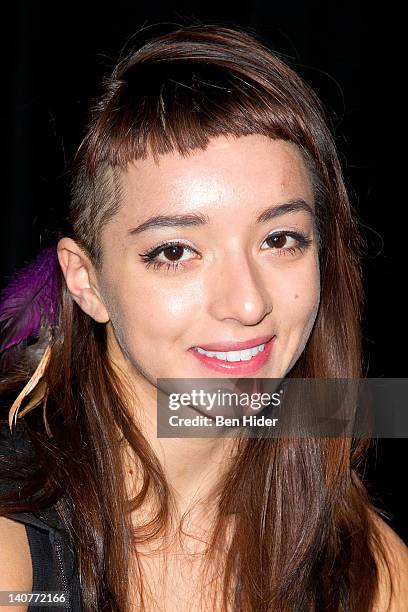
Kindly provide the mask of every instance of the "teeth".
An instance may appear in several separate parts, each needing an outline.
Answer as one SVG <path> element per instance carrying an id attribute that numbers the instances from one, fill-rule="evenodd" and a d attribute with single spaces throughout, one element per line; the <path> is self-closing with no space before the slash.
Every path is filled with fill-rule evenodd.
<path id="1" fill-rule="evenodd" d="M 243 361 L 248 361 L 258 353 L 263 351 L 265 347 L 265 344 L 262 344 L 255 347 L 240 351 L 219 352 L 215 351 L 206 351 L 198 346 L 194 350 L 209 357 L 213 357 L 220 360 L 224 360 L 232 362 Z"/>

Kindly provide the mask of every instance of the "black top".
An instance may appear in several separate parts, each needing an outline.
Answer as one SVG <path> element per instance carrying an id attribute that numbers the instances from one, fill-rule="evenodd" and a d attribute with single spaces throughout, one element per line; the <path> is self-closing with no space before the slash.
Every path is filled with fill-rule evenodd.
<path id="1" fill-rule="evenodd" d="M 31 554 L 33 573 L 33 583 L 32 592 L 63 591 L 68 592 L 68 601 L 64 604 L 59 603 L 53 606 L 31 605 L 28 610 L 38 612 L 81 612 L 81 601 L 80 582 L 73 549 L 66 530 L 55 508 L 51 507 L 36 513 L 8 513 L 4 515 L 25 525 Z M 28 442 L 21 430 L 17 429 L 11 433 L 7 425 L 1 424 L 0 429 L 0 456 L 9 455 L 26 449 Z M 12 489 L 12 483 L 0 479 L 0 496 Z M 51 594 L 46 599 L 51 599 Z"/>

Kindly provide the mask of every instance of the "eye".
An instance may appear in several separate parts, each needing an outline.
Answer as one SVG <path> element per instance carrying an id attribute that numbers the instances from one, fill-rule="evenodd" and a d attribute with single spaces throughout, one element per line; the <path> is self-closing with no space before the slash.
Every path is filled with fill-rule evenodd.
<path id="1" fill-rule="evenodd" d="M 295 255 L 298 252 L 302 252 L 308 248 L 312 242 L 312 239 L 308 239 L 303 233 L 297 232 L 288 232 L 282 231 L 270 234 L 265 240 L 272 248 L 272 250 L 277 250 L 278 252 L 277 256 Z M 289 246 L 286 245 L 289 241 Z"/>
<path id="2" fill-rule="evenodd" d="M 153 267 L 154 271 L 160 269 L 165 266 L 167 271 L 171 270 L 175 271 L 180 268 L 184 267 L 185 263 L 182 258 L 184 252 L 197 253 L 192 248 L 185 244 L 178 242 L 168 242 L 146 253 L 139 253 L 139 255 L 145 263 L 147 268 Z M 277 252 L 276 257 L 285 256 L 288 254 L 292 256 L 299 252 L 303 252 L 312 243 L 312 239 L 308 239 L 305 235 L 299 232 L 287 232 L 281 231 L 269 235 L 265 240 L 268 244 L 270 249 Z M 158 259 L 162 254 L 166 259 Z M 289 237 L 289 246 L 286 245 Z"/>
<path id="3" fill-rule="evenodd" d="M 141 258 L 146 264 L 146 268 L 153 266 L 154 271 L 166 265 L 166 272 L 171 269 L 175 271 L 177 268 L 185 266 L 180 258 L 184 251 L 196 252 L 191 248 L 184 244 L 177 242 L 170 242 L 156 248 L 149 252 L 139 254 Z M 164 255 L 168 261 L 158 259 L 159 255 Z"/>

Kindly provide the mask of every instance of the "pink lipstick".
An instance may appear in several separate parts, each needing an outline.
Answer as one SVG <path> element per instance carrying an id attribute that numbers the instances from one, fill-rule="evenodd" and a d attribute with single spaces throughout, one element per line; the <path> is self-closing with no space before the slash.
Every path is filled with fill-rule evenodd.
<path id="1" fill-rule="evenodd" d="M 228 342 L 214 343 L 201 346 L 199 348 L 209 352 L 214 352 L 241 351 L 264 344 L 264 350 L 257 353 L 248 360 L 230 361 L 227 359 L 220 359 L 216 356 L 211 357 L 197 351 L 195 346 L 188 350 L 208 369 L 224 374 L 228 374 L 233 377 L 236 376 L 244 376 L 254 374 L 264 366 L 268 359 L 276 336 L 264 336 L 252 340 L 241 342 Z"/>

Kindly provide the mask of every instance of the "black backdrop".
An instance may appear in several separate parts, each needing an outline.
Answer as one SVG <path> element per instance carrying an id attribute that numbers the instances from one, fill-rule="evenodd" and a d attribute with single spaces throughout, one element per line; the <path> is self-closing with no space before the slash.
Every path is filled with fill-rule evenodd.
<path id="1" fill-rule="evenodd" d="M 368 306 L 363 321 L 364 343 L 371 377 L 406 377 L 404 282 L 406 278 L 404 255 L 404 228 L 401 218 L 405 205 L 402 196 L 404 169 L 398 167 L 396 152 L 400 138 L 400 123 L 396 109 L 399 92 L 390 66 L 399 60 L 394 45 L 395 36 L 388 29 L 387 13 L 374 13 L 373 6 L 360 3 L 295 0 L 284 2 L 260 0 L 241 6 L 211 1 L 179 2 L 171 7 L 162 0 L 154 2 L 118 0 L 114 3 L 72 2 L 66 4 L 15 0 L 10 7 L 2 6 L 2 142 L 4 149 L 2 185 L 0 287 L 4 286 L 14 269 L 36 255 L 39 249 L 53 241 L 60 217 L 64 214 L 68 200 L 65 164 L 79 143 L 88 101 L 95 94 L 100 77 L 109 71 L 123 46 L 129 49 L 151 33 L 157 34 L 170 28 L 169 22 L 182 25 L 200 22 L 242 26 L 257 35 L 273 49 L 286 55 L 289 62 L 315 89 L 329 111 L 349 192 L 370 247 L 370 254 L 363 265 Z M 407 442 L 403 439 L 377 440 L 370 454 L 366 475 L 371 491 L 390 516 L 390 524 L 408 544 L 407 505 L 404 499 Z"/>

